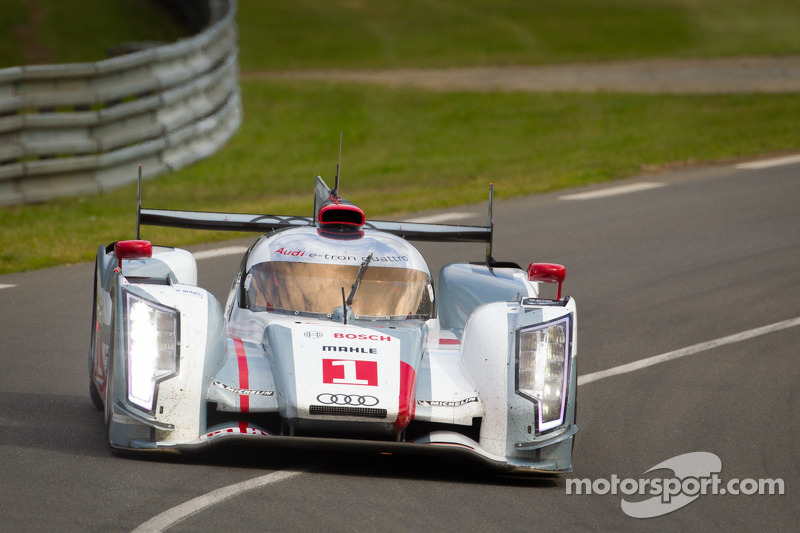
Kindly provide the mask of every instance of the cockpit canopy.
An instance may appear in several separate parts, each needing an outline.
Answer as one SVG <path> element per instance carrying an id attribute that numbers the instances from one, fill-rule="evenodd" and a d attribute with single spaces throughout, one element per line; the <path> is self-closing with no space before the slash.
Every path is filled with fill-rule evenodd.
<path id="1" fill-rule="evenodd" d="M 372 254 L 363 271 L 358 288 L 352 302 L 353 313 L 360 319 L 430 319 L 434 313 L 434 294 L 429 269 L 419 252 L 404 240 L 391 235 L 367 231 L 357 239 L 338 239 L 321 236 L 315 228 L 296 228 L 263 238 L 255 246 L 248 257 L 244 288 L 245 306 L 254 311 L 268 311 L 330 316 L 336 308 L 343 306 L 343 294 L 348 297 L 365 261 Z"/>

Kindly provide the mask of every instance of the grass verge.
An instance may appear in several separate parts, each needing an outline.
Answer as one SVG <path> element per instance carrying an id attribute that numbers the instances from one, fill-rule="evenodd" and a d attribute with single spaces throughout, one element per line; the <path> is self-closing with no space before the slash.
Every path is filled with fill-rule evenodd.
<path id="1" fill-rule="evenodd" d="M 25 65 L 100 61 L 108 58 L 107 50 L 127 42 L 153 41 L 172 42 L 191 33 L 174 12 L 165 7 L 164 2 L 157 0 L 82 0 L 78 2 L 59 0 L 1 0 L 0 5 L 0 68 Z"/>
<path id="2" fill-rule="evenodd" d="M 339 130 L 344 132 L 341 193 L 364 208 L 369 218 L 485 200 L 488 183 L 495 182 L 498 199 L 636 175 L 646 167 L 678 162 L 724 160 L 798 148 L 796 117 L 800 115 L 800 95 L 735 95 L 689 96 L 598 94 L 506 94 L 436 93 L 369 86 L 325 83 L 266 82 L 253 80 L 242 83 L 246 120 L 237 134 L 215 157 L 145 184 L 143 205 L 151 207 L 285 214 L 311 214 L 313 177 L 319 173 L 330 181 L 335 172 Z M 0 274 L 90 260 L 99 244 L 130 237 L 134 234 L 135 185 L 111 192 L 41 204 L 0 209 Z M 231 233 L 145 228 L 142 236 L 163 244 L 181 245 L 231 238 Z"/>
<path id="3" fill-rule="evenodd" d="M 258 0 L 239 0 L 239 17 L 242 69 L 247 70 L 282 70 L 299 69 L 433 67 L 574 62 L 657 57 L 703 57 L 749 55 L 783 55 L 800 53 L 800 11 L 796 0 L 645 0 L 457 0 L 409 0 L 402 2 L 355 0 L 300 0 L 292 2 L 265 2 Z"/>
<path id="4" fill-rule="evenodd" d="M 305 0 L 287 1 L 238 0 L 242 68 L 246 70 L 431 67 L 572 62 L 657 57 L 699 57 L 745 55 L 783 55 L 800 53 L 800 13 L 796 0 L 562 0 L 555 2 L 547 0 L 407 0 L 403 2 L 356 0 Z M 105 58 L 105 50 L 127 41 L 174 41 L 188 32 L 162 0 L 83 0 L 77 10 L 75 3 L 61 0 L 3 0 L 0 4 L 0 68 L 19 65 L 95 61 Z"/>

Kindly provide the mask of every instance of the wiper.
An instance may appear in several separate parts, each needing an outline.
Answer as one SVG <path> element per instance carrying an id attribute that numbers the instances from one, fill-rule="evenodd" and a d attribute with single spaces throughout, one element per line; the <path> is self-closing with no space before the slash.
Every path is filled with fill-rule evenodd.
<path id="1" fill-rule="evenodd" d="M 365 259 L 362 263 L 359 270 L 355 281 L 351 288 L 351 291 L 346 301 L 346 306 L 352 306 L 353 301 L 356 293 L 359 287 L 364 274 L 367 268 L 373 257 L 373 253 L 370 253 Z"/>

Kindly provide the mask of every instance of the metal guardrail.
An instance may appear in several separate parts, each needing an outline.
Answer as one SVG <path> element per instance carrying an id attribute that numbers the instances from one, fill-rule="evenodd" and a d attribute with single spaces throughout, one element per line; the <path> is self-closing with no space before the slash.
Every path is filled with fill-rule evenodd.
<path id="1" fill-rule="evenodd" d="M 94 63 L 12 67 L 0 70 L 0 205 L 10 205 L 99 192 L 136 180 L 138 163 L 142 164 L 145 179 L 183 167 L 215 153 L 238 128 L 242 120 L 241 101 L 238 83 L 238 56 L 235 0 L 213 0 L 220 18 L 198 35 L 169 44 Z"/>

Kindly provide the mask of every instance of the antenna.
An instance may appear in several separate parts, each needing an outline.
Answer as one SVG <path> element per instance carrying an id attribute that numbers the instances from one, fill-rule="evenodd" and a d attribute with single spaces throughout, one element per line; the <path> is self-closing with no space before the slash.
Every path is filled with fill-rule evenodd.
<path id="1" fill-rule="evenodd" d="M 489 190 L 489 199 L 488 220 L 488 224 L 490 231 L 489 240 L 487 244 L 486 257 L 486 261 L 488 266 L 490 267 L 496 262 L 492 256 L 493 232 L 493 191 L 494 187 L 493 183 L 490 183 Z"/>
<path id="2" fill-rule="evenodd" d="M 340 132 L 339 155 L 338 154 L 337 170 L 335 180 L 334 188 L 330 194 L 334 197 L 338 197 L 338 193 L 340 176 L 341 154 L 342 148 L 342 142 L 343 132 Z"/>
<path id="3" fill-rule="evenodd" d="M 138 169 L 138 180 L 137 201 L 136 224 L 136 240 L 140 240 L 140 224 L 141 202 L 142 176 L 142 166 L 143 165 L 139 164 Z"/>

